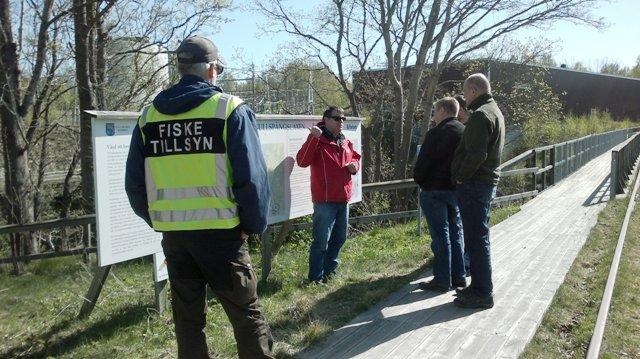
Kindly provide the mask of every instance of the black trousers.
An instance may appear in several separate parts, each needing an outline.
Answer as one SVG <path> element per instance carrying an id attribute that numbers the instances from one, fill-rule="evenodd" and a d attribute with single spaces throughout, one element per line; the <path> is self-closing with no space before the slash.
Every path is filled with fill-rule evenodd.
<path id="1" fill-rule="evenodd" d="M 178 346 L 178 357 L 182 359 L 201 358 L 209 358 L 204 331 L 206 323 L 206 285 L 208 284 L 225 311 L 232 325 L 240 358 L 272 358 L 273 339 L 269 328 L 261 312 L 261 306 L 257 296 L 257 279 L 251 264 L 246 242 L 242 239 L 234 240 L 222 240 L 208 237 L 201 232 L 193 236 L 189 236 L 184 232 L 176 233 L 164 232 L 162 246 L 167 262 L 171 287 L 173 315 Z"/>

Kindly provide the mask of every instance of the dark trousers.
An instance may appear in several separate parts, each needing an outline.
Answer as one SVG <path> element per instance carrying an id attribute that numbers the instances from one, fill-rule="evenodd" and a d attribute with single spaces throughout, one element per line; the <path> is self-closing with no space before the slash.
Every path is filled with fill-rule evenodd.
<path id="1" fill-rule="evenodd" d="M 496 186 L 491 184 L 470 181 L 459 185 L 456 189 L 463 227 L 465 247 L 469 254 L 471 274 L 471 286 L 476 295 L 484 297 L 492 295 L 493 290 L 491 256 L 489 230 L 489 218 L 491 203 L 496 191 Z"/>
<path id="2" fill-rule="evenodd" d="M 178 358 L 209 358 L 204 331 L 206 323 L 206 285 L 208 284 L 225 311 L 232 325 L 240 358 L 272 358 L 271 353 L 273 341 L 269 328 L 261 312 L 261 307 L 257 295 L 257 279 L 251 264 L 246 242 L 242 240 L 217 240 L 213 238 L 191 238 L 183 234 L 173 234 L 167 231 L 163 236 L 162 246 L 167 262 L 171 287 L 173 315 L 178 346 Z"/>
<path id="3" fill-rule="evenodd" d="M 459 286 L 465 282 L 464 251 L 462 227 L 457 199 L 454 191 L 447 190 L 420 191 L 420 205 L 427 220 L 432 241 L 431 246 L 434 255 L 433 274 L 435 283 L 443 287 Z"/>

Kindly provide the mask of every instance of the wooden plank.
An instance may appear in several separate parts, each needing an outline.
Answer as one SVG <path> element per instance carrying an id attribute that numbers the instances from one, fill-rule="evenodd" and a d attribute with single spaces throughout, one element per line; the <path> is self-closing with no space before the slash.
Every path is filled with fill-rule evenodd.
<path id="1" fill-rule="evenodd" d="M 436 327 L 434 331 L 419 344 L 406 358 L 425 358 L 432 354 L 441 344 L 449 338 L 453 331 L 449 329 L 444 328 Z"/>
<path id="2" fill-rule="evenodd" d="M 533 191 L 532 191 L 521 193 L 510 195 L 503 196 L 494 198 L 494 199 L 491 204 L 495 204 L 502 203 L 512 201 L 525 198 L 533 197 L 537 195 L 539 191 L 535 190 Z"/>
<path id="3" fill-rule="evenodd" d="M 533 167 L 529 168 L 524 168 L 511 170 L 503 171 L 500 173 L 500 177 L 506 177 L 520 175 L 527 174 L 536 173 L 540 170 L 539 169 L 538 167 Z"/>
<path id="4" fill-rule="evenodd" d="M 450 308 L 452 308 L 450 296 L 431 292 L 425 292 L 419 290 L 410 292 L 399 302 L 394 307 L 386 308 L 380 313 L 384 316 L 383 320 L 378 321 L 378 327 L 368 333 L 367 343 L 362 342 L 347 353 L 347 357 L 354 356 L 362 352 L 366 352 L 368 357 L 381 357 L 388 353 L 393 352 L 395 348 L 407 345 L 403 342 L 407 337 L 413 334 L 412 332 L 421 328 L 432 326 L 438 322 L 431 319 Z M 371 348 L 369 350 L 363 351 L 365 347 Z M 448 318 L 449 314 L 443 317 Z M 392 321 L 394 325 L 389 325 Z"/>
<path id="5" fill-rule="evenodd" d="M 553 145 L 544 146 L 540 147 L 536 147 L 535 150 L 536 152 L 540 152 L 549 150 L 554 148 L 556 146 L 555 144 Z"/>
<path id="6" fill-rule="evenodd" d="M 84 300 L 80 311 L 78 317 L 80 319 L 84 318 L 90 315 L 95 306 L 104 284 L 112 266 L 113 265 L 109 265 L 102 267 L 97 267 L 91 284 L 89 289 L 85 297 L 83 297 Z"/>
<path id="7" fill-rule="evenodd" d="M 168 280 L 164 280 L 159 282 L 154 282 L 154 289 L 155 305 L 156 309 L 160 314 L 164 312 L 168 307 Z"/>
<path id="8" fill-rule="evenodd" d="M 69 256 L 76 255 L 82 255 L 86 253 L 94 253 L 97 251 L 96 247 L 91 247 L 87 248 L 78 248 L 61 252 L 51 252 L 29 255 L 24 256 L 20 256 L 14 259 L 9 257 L 0 259 L 0 264 L 12 263 L 15 259 L 20 262 L 36 260 L 49 258 L 53 258 Z"/>
<path id="9" fill-rule="evenodd" d="M 7 234 L 21 232 L 28 232 L 74 226 L 78 226 L 90 224 L 95 224 L 95 214 L 78 217 L 61 219 L 50 220 L 36 223 L 24 224 L 13 224 L 0 227 L 0 234 Z"/>
<path id="10" fill-rule="evenodd" d="M 383 345 L 394 337 L 390 333 L 395 333 L 397 329 L 402 327 L 403 323 L 401 320 L 399 321 L 385 319 L 376 321 L 371 327 L 373 330 L 360 332 L 361 336 L 360 337 L 352 336 L 349 340 L 353 345 L 344 352 L 333 351 L 331 358 L 353 358 L 366 353 L 368 357 L 372 356 L 371 352 L 379 349 L 378 346 Z"/>
<path id="11" fill-rule="evenodd" d="M 535 254 L 534 264 L 525 270 L 518 283 L 512 287 L 513 291 L 510 295 L 505 293 L 505 297 L 509 299 L 513 304 L 510 309 L 494 322 L 494 329 L 497 334 L 509 334 L 516 325 L 525 317 L 538 294 L 551 277 L 550 273 L 540 270 L 540 268 L 551 268 L 555 266 L 555 263 L 559 263 L 561 259 L 567 251 L 567 249 L 561 251 L 547 251 L 548 255 L 541 253 Z M 570 243 L 565 240 L 564 246 Z M 561 255 L 553 255 L 557 253 L 561 253 Z M 546 242 L 553 242 L 551 240 Z"/>
<path id="12" fill-rule="evenodd" d="M 438 328 L 435 326 L 423 326 L 411 332 L 411 335 L 404 338 L 400 345 L 398 345 L 386 355 L 380 357 L 380 358 L 395 359 L 403 359 L 408 358 L 412 354 L 416 347 L 421 344 L 435 333 Z"/>
<path id="13" fill-rule="evenodd" d="M 452 355 L 450 354 L 457 352 L 467 340 L 471 334 L 471 332 L 461 331 L 454 331 L 444 342 L 440 344 L 433 353 L 431 357 L 441 359 L 450 359 Z"/>
<path id="14" fill-rule="evenodd" d="M 329 340 L 324 342 L 323 345 L 308 351 L 301 353 L 297 356 L 302 359 L 306 358 L 310 359 L 321 358 L 325 358 L 329 359 L 334 358 L 340 358 L 339 353 L 346 353 L 354 344 L 351 339 L 359 337 L 370 330 L 370 325 L 377 325 L 373 321 L 363 322 L 357 322 L 353 321 L 348 325 L 336 330 Z"/>
<path id="15" fill-rule="evenodd" d="M 372 183 L 363 184 L 362 189 L 363 193 L 366 193 L 378 191 L 385 191 L 399 189 L 410 188 L 414 188 L 418 185 L 411 179 L 404 179 L 402 180 L 396 180 L 384 182 Z"/>
<path id="16" fill-rule="evenodd" d="M 480 359 L 493 357 L 492 353 L 498 351 L 508 338 L 507 337 L 494 334 L 478 333 L 473 332 L 468 339 L 453 356 L 452 359 L 461 359 L 476 358 Z"/>
<path id="17" fill-rule="evenodd" d="M 536 173 L 538 175 L 542 174 L 553 169 L 555 167 L 552 165 L 548 165 L 538 170 Z"/>
<path id="18" fill-rule="evenodd" d="M 528 150 L 509 160 L 501 164 L 499 167 L 500 171 L 505 170 L 535 155 L 535 151 L 533 150 Z"/>

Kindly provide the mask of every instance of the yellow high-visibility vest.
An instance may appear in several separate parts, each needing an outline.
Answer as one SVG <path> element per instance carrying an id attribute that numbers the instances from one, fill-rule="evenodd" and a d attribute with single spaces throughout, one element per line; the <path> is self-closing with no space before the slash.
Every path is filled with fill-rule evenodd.
<path id="1" fill-rule="evenodd" d="M 145 107 L 138 121 L 144 143 L 145 171 L 145 180 L 150 216 L 153 228 L 158 231 L 176 231 L 210 229 L 230 229 L 239 225 L 238 208 L 232 192 L 232 172 L 227 153 L 227 120 L 232 112 L 243 102 L 240 98 L 226 94 L 217 93 L 196 108 L 180 114 L 172 115 L 162 114 L 151 105 Z"/>

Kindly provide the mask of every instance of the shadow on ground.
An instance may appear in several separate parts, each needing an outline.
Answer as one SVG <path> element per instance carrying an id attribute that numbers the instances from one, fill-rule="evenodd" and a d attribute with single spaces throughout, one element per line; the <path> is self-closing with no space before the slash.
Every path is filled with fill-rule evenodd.
<path id="1" fill-rule="evenodd" d="M 69 319 L 55 324 L 45 332 L 41 333 L 35 333 L 36 339 L 33 335 L 21 340 L 21 345 L 15 346 L 4 352 L 0 353 L 0 357 L 7 358 L 33 358 L 56 357 L 61 356 L 72 351 L 78 346 L 91 341 L 108 339 L 114 335 L 119 330 L 136 324 L 142 321 L 148 317 L 147 305 L 141 304 L 122 308 L 117 312 L 112 314 L 107 318 L 88 324 L 86 327 L 81 324 L 83 320 L 73 319 Z M 63 333 L 74 325 L 78 325 L 78 328 L 69 333 Z"/>

